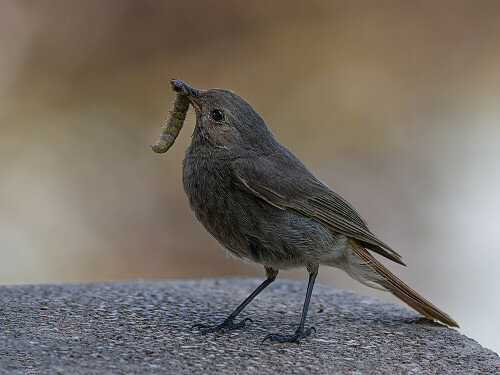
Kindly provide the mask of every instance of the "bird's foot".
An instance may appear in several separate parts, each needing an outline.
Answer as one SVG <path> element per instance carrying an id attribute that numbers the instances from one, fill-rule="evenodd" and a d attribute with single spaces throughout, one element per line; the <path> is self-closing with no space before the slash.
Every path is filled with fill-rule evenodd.
<path id="1" fill-rule="evenodd" d="M 294 334 L 269 334 L 263 339 L 262 343 L 269 339 L 271 341 L 286 342 L 290 342 L 294 343 L 301 344 L 303 338 L 307 337 L 314 331 L 316 334 L 316 328 L 312 327 L 305 329 L 303 327 L 299 327 Z"/>
<path id="2" fill-rule="evenodd" d="M 226 333 L 232 330 L 245 327 L 248 321 L 253 322 L 250 318 L 246 318 L 238 322 L 235 322 L 233 317 L 229 316 L 225 321 L 220 324 L 216 325 L 195 324 L 190 329 L 196 328 L 200 329 L 199 330 L 202 335 L 209 333 L 217 332 Z"/>

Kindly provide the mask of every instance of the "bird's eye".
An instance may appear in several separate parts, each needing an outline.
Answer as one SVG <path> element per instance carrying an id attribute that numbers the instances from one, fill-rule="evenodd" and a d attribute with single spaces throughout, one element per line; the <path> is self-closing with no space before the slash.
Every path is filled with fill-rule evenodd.
<path id="1" fill-rule="evenodd" d="M 218 109 L 216 109 L 212 111 L 211 115 L 213 120 L 218 121 L 222 121 L 225 117 L 225 113 Z"/>

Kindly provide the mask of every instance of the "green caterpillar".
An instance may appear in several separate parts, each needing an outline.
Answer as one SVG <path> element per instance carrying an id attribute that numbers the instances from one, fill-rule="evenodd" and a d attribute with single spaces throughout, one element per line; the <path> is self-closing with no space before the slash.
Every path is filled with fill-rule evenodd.
<path id="1" fill-rule="evenodd" d="M 156 143 L 152 146 L 152 150 L 156 153 L 165 153 L 174 143 L 184 122 L 189 107 L 190 101 L 184 92 L 178 92 L 173 102 L 173 105 L 169 112 L 170 113 L 165 125 L 162 126 L 162 131 Z"/>

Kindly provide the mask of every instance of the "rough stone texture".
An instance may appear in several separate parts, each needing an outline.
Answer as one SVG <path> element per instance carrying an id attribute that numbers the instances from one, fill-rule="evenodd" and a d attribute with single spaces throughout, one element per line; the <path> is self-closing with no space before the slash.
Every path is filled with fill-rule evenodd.
<path id="1" fill-rule="evenodd" d="M 224 335 L 216 334 L 201 335 L 190 327 L 195 322 L 216 323 L 224 319 L 262 280 L 250 279 L 201 280 L 54 285 L 0 286 L 0 373 L 17 374 L 87 374 L 104 373 L 121 374 L 140 373 L 359 373 L 500 373 L 500 357 L 452 329 L 421 319 L 412 311 L 352 293 L 317 285 L 313 295 L 308 322 L 316 327 L 317 332 L 304 341 L 303 345 L 261 342 L 266 333 L 282 330 L 292 332 L 298 323 L 307 284 L 278 279 L 243 311 L 241 317 L 251 316 L 254 323 L 245 328 Z"/>

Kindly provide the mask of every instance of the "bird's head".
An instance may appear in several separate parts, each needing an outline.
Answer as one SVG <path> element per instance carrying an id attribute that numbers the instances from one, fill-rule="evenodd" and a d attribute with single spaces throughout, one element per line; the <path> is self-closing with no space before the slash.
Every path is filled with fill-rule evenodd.
<path id="1" fill-rule="evenodd" d="M 277 141 L 268 130 L 265 123 L 256 111 L 244 100 L 232 91 L 220 89 L 197 90 L 178 80 L 171 80 L 174 90 L 187 95 L 196 111 L 196 124 L 193 136 L 193 143 L 201 142 L 206 147 L 213 147 L 215 152 L 221 156 L 236 157 L 250 155 L 256 155 L 271 151 L 277 145 Z"/>

